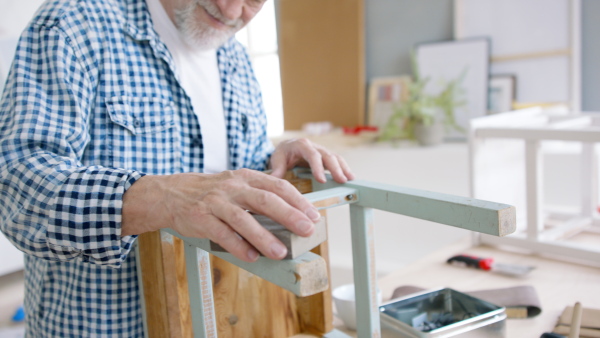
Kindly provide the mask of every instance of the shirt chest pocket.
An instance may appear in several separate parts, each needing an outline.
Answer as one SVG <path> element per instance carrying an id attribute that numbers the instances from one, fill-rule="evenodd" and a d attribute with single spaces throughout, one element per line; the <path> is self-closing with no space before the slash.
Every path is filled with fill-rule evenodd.
<path id="1" fill-rule="evenodd" d="M 114 166 L 120 168 L 136 170 L 149 174 L 167 174 L 179 172 L 181 160 L 181 139 L 177 113 L 172 103 L 157 98 L 145 97 L 115 96 L 106 101 L 107 110 L 111 123 L 109 127 L 109 138 L 107 146 Z"/>

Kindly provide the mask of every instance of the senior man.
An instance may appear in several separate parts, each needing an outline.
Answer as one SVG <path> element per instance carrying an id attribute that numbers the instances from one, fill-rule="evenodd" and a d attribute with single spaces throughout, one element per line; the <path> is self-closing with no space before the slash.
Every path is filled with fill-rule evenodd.
<path id="1" fill-rule="evenodd" d="M 324 169 L 329 169 L 337 183 L 354 178 L 344 159 L 304 139 L 286 141 L 273 150 L 266 134 L 266 122 L 259 89 L 246 52 L 232 36 L 260 11 L 264 0 L 51 0 L 42 5 L 22 35 L 0 105 L 0 204 L 2 232 L 25 254 L 27 337 L 143 336 L 142 321 L 133 245 L 140 233 L 170 227 L 184 235 L 212 239 L 241 260 L 255 261 L 260 253 L 276 260 L 286 256 L 286 248 L 251 217 L 247 210 L 269 216 L 299 235 L 310 235 L 319 216 L 315 208 L 281 177 L 287 169 L 297 165 L 309 166 L 318 181 L 325 181 Z M 272 176 L 258 172 L 270 166 Z"/>

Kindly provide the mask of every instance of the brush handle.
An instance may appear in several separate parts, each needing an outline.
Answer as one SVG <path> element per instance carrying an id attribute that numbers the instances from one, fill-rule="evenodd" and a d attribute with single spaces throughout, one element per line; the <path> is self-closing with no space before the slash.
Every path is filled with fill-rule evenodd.
<path id="1" fill-rule="evenodd" d="M 569 338 L 578 338 L 579 336 L 581 324 L 582 314 L 582 309 L 581 304 L 580 302 L 576 302 L 573 311 L 572 321 L 571 324 Z"/>

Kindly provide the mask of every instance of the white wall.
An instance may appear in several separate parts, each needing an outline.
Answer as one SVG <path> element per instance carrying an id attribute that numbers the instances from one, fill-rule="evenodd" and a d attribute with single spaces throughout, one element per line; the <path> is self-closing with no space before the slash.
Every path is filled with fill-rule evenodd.
<path id="1" fill-rule="evenodd" d="M 331 147 L 346 159 L 359 179 L 399 186 L 468 197 L 469 191 L 468 147 L 466 143 L 456 143 L 432 147 L 423 147 L 395 148 L 387 144 L 349 148 Z M 469 231 L 449 226 L 375 210 L 374 215 L 376 251 L 376 265 L 378 273 L 387 274 L 417 260 L 429 253 L 454 242 L 469 235 Z M 330 255 L 331 265 L 336 268 L 352 268 L 352 251 L 349 222 L 349 207 L 339 207 L 328 210 Z"/>
<path id="2" fill-rule="evenodd" d="M 0 8 L 2 9 L 0 12 L 0 38 L 7 37 L 18 37 L 37 9 L 43 2 L 42 0 L 24 0 L 19 1 L 15 0 L 0 0 Z"/>
<path id="3" fill-rule="evenodd" d="M 409 50 L 418 43 L 449 40 L 453 38 L 453 0 L 365 0 L 366 46 L 366 71 L 367 79 L 378 76 L 386 76 L 410 74 Z M 582 34 L 582 110 L 587 111 L 600 111 L 600 98 L 597 94 L 600 90 L 600 64 L 598 60 L 600 56 L 600 0 L 582 0 L 581 30 Z"/>
<path id="4" fill-rule="evenodd" d="M 0 0 L 0 83 L 0 91 L 4 86 L 4 81 L 14 53 L 15 42 L 43 0 L 27 0 L 23 1 L 11 0 Z M 0 264 L 0 275 L 16 271 L 23 268 L 23 254 L 10 243 L 3 234 L 0 234 Z"/>
<path id="5" fill-rule="evenodd" d="M 41 0 L 28 0 L 24 1 L 8 0 L 0 0 L 0 88 L 0 95 L 4 87 L 4 83 L 13 57 L 17 39 L 37 9 L 43 1 Z"/>

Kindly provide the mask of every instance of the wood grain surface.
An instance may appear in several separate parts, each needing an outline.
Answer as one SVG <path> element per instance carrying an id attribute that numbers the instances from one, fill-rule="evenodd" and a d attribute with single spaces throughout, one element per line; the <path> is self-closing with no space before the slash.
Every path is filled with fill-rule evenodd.
<path id="1" fill-rule="evenodd" d="M 157 231 L 140 235 L 138 241 L 143 285 L 149 338 L 160 337 L 191 337 L 192 333 L 190 308 L 183 250 L 183 241 L 168 234 Z"/>
<path id="2" fill-rule="evenodd" d="M 279 29 L 279 49 L 283 103 L 285 114 L 285 130 L 300 130 L 306 122 L 329 121 L 336 126 L 352 126 L 364 124 L 365 97 L 364 26 L 364 11 L 363 0 L 280 0 L 278 9 Z"/>

